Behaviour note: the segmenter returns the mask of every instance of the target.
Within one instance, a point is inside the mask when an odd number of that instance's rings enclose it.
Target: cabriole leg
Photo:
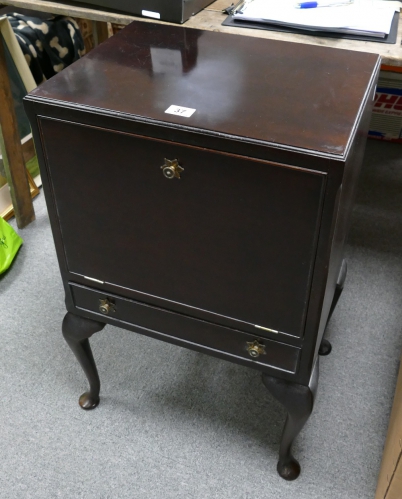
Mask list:
[[[347,273],[347,260],[343,259],[338,277],[335,291],[328,318],[327,323],[329,322],[338,302],[344,288],[344,284],[346,279]]]
[[[343,290],[346,278],[347,272],[347,263],[345,259],[343,259],[337,282],[335,291],[327,321],[326,326],[327,327],[329,322],[338,302]],[[319,355],[324,356],[329,355],[332,350],[332,345],[327,339],[323,338],[320,345],[319,351]]]
[[[280,476],[287,480],[294,480],[300,475],[300,466],[297,460],[293,456],[291,452],[292,443],[307,421],[313,409],[318,379],[318,359],[310,380],[309,387],[288,381],[275,378],[263,373],[262,378],[265,385],[269,391],[286,409],[288,413],[281,440],[277,470]]]
[[[71,313],[67,313],[63,321],[62,328],[63,336],[79,362],[89,382],[90,387],[89,391],[84,393],[79,399],[79,403],[82,408],[87,410],[95,408],[99,403],[100,381],[96,366],[90,346],[88,338],[105,327],[105,323],[92,320],[75,315]]]

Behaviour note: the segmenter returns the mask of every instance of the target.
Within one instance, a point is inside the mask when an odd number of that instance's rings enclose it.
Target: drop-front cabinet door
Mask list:
[[[64,246],[66,266],[74,281],[74,273],[120,287],[123,295],[129,292],[139,300],[217,323],[232,323],[235,328],[249,331],[257,326],[300,337],[303,333],[319,230],[326,177],[323,173],[166,141],[50,119],[40,118],[40,123],[48,172],[55,199]],[[162,170],[166,160],[177,160],[182,170],[167,178]]]

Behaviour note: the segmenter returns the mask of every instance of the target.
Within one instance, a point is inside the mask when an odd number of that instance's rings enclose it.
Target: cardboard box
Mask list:
[[[402,143],[402,68],[393,68],[393,71],[385,70],[381,71],[376,93],[374,106],[370,126],[369,136],[373,138]]]
[[[402,499],[402,362],[396,388],[393,406],[390,419],[387,437],[385,445],[381,467],[375,499]]]

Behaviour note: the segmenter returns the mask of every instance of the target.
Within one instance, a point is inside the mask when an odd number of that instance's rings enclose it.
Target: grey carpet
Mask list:
[[[0,499],[85,498],[185,499],[190,498],[373,499],[386,434],[402,343],[402,260],[402,146],[369,141],[362,173],[347,252],[349,270],[345,290],[330,324],[328,334],[333,346],[332,355],[321,359],[318,398],[313,414],[297,440],[294,450],[302,466],[302,474],[296,482],[287,483],[276,475],[278,447],[285,414],[281,406],[274,401],[263,386],[258,372],[109,326],[93,338],[92,345],[102,381],[101,404],[95,411],[85,412],[78,407],[78,396],[87,388],[84,376],[59,331],[64,312],[63,295],[43,194],[34,201],[37,220],[21,232],[25,242],[11,270],[0,279]]]

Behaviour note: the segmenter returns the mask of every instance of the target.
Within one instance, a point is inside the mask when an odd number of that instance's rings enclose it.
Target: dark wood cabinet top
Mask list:
[[[191,131],[195,129],[277,144],[289,148],[299,148],[342,157],[347,150],[358,121],[362,104],[368,97],[367,91],[380,63],[379,57],[372,54],[277,41],[140,22],[134,22],[129,26],[59,74],[43,84],[31,93],[29,98],[63,101],[74,106],[96,108],[185,127]],[[164,112],[172,105],[196,109],[191,117],[177,116]]]

